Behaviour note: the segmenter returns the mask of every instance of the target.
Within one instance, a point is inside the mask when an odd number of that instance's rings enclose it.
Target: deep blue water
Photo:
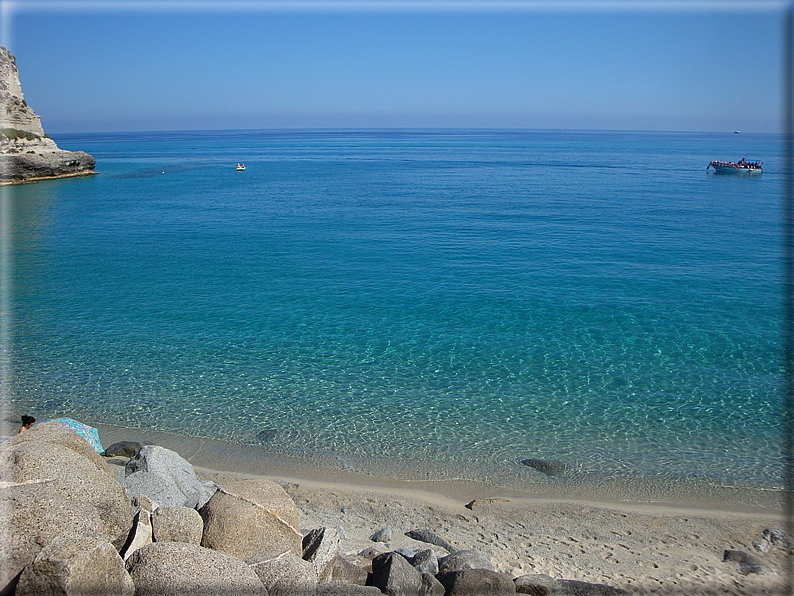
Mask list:
[[[99,176],[9,187],[13,235],[12,406],[41,418],[65,414],[87,421],[149,427],[336,459],[344,466],[401,464],[526,474],[521,458],[561,459],[573,475],[698,477],[723,484],[780,486],[780,392],[782,143],[777,135],[550,131],[389,131],[249,131],[70,135],[55,139],[61,147],[94,154]],[[755,177],[716,175],[704,169],[711,159],[764,159],[765,172]]]

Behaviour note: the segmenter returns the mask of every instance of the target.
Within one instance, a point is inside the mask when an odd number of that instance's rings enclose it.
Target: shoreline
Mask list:
[[[445,478],[422,479],[422,462],[405,462],[404,468],[391,470],[389,474],[358,471],[334,458],[309,455],[291,455],[262,446],[227,442],[223,440],[107,424],[95,424],[105,447],[115,442],[126,440],[157,444],[175,451],[207,475],[228,475],[266,477],[286,483],[294,483],[318,488],[355,492],[368,491],[389,494],[398,494],[431,502],[462,505],[476,499],[507,499],[518,502],[535,503],[563,502],[614,508],[634,512],[662,511],[781,518],[784,512],[785,490],[719,485],[701,479],[637,478],[634,483],[630,478],[575,478],[571,480],[545,477],[530,470],[532,483],[517,487],[489,479],[451,474]]]
[[[56,180],[60,179],[73,178],[86,177],[98,175],[98,172],[92,171],[88,172],[77,172],[52,176],[34,177],[19,179],[0,179],[0,186],[7,186],[36,183],[42,181]]]

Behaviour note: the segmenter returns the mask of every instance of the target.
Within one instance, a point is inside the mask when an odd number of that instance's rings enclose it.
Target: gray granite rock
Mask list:
[[[516,588],[516,592],[520,594],[528,594],[532,596],[550,596],[554,589],[555,580],[551,576],[544,574],[527,574],[514,579],[514,583]]]
[[[392,540],[393,536],[393,532],[391,528],[387,527],[376,532],[370,536],[370,540],[374,542],[388,542]]]
[[[59,506],[65,508],[77,503],[85,503],[95,508],[101,519],[104,536],[118,549],[125,543],[132,524],[133,511],[128,497],[104,459],[82,437],[55,421],[48,421],[37,425],[0,443],[0,480],[15,483],[49,480],[57,487]]]
[[[420,593],[423,583],[421,573],[417,570],[402,556],[393,552],[380,554],[372,562],[372,585],[380,589],[382,593],[392,596],[414,596]]]
[[[178,504],[166,503],[148,495],[162,506],[184,506],[198,509],[204,505],[216,491],[217,487],[214,483],[199,481],[191,464],[175,452],[156,445],[146,445],[133,457],[129,461],[126,466],[126,473],[128,478],[137,472],[148,472],[165,478],[173,482],[184,497],[184,501]]]
[[[433,531],[426,528],[416,529],[406,532],[405,535],[415,540],[420,541],[439,546],[451,553],[455,552],[457,549],[443,538]]]
[[[323,582],[326,575],[326,568],[339,553],[340,545],[340,539],[336,528],[320,528],[312,530],[303,537],[302,542],[302,558],[310,562],[314,565],[321,582]]]
[[[767,568],[763,565],[761,561],[752,555],[743,551],[733,550],[724,550],[723,562],[731,562],[736,564],[739,573],[743,575],[756,574],[763,574],[767,572]]]
[[[516,593],[515,585],[510,576],[485,569],[463,569],[465,570],[453,571],[439,574],[438,579],[445,589],[445,596],[470,596],[474,595],[483,596],[502,596]]]
[[[136,586],[136,596],[227,596],[231,594],[238,596],[267,596],[267,591],[255,572],[239,559],[229,554],[181,542],[155,542],[135,551],[127,562],[127,569]]]
[[[462,550],[438,559],[439,573],[445,573],[470,569],[484,569],[492,571],[496,571],[494,565],[483,555],[477,551],[471,550]]]
[[[265,554],[257,555],[246,560],[246,564],[255,572],[268,591],[269,596],[290,596],[294,595],[311,596],[315,594],[318,581],[317,573],[313,564],[290,552],[285,552],[278,554]]]
[[[135,592],[135,585],[127,572],[123,561],[114,547],[105,540],[94,538],[69,539],[60,536],[53,539],[22,572],[15,592],[15,596],[79,596],[99,594],[106,596],[133,596]]]
[[[368,577],[371,571],[372,560],[361,557],[340,554],[334,557],[325,568],[322,576],[318,579],[322,583],[337,583],[341,582],[351,584],[366,585]]]
[[[429,573],[421,573],[421,581],[422,581],[419,592],[420,596],[445,596],[445,588],[435,576]]]
[[[126,560],[135,551],[144,546],[153,542],[153,536],[151,518],[151,513],[141,508],[134,516],[133,527],[127,542],[121,551],[122,556]]]
[[[165,507],[183,507],[187,500],[184,494],[170,477],[146,471],[139,471],[127,475],[121,483],[130,499],[134,499],[143,496]]]
[[[428,573],[433,576],[437,575],[439,572],[439,566],[438,559],[431,549],[427,549],[417,553],[415,556],[410,559],[410,563],[419,571],[422,573]]]
[[[297,509],[294,503],[281,486],[272,481],[261,479],[251,479],[231,483],[218,490],[200,512],[204,522],[204,528],[201,545],[231,554],[243,560],[262,553],[290,551],[298,556],[302,556],[302,537],[299,529]]]
[[[108,540],[105,526],[97,509],[86,502],[64,499],[60,484],[53,480],[10,485],[0,491],[0,593],[14,593],[9,587],[25,566],[32,562],[42,549],[57,536],[74,539],[91,538]]]
[[[153,540],[159,542],[183,542],[196,545],[200,545],[203,532],[203,521],[200,515],[195,509],[184,507],[160,507],[152,514],[152,524]]]

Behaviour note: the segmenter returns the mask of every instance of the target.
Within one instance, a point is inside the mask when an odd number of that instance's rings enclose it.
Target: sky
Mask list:
[[[217,2],[202,0],[0,0],[0,40],[16,57],[26,102],[40,115],[47,133],[286,128],[450,127],[773,132],[782,130],[783,20],[786,3],[765,0],[668,2],[661,0],[509,0],[241,0]]]

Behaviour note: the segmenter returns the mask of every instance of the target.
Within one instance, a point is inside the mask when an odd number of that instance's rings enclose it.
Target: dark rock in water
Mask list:
[[[516,588],[516,592],[520,594],[528,594],[532,596],[549,596],[553,593],[555,581],[551,576],[544,574],[527,574],[514,579],[514,583]]]
[[[416,529],[405,533],[405,535],[412,539],[439,546],[451,553],[457,552],[457,549],[444,539],[431,530],[424,528],[422,529]]]
[[[473,595],[484,596],[502,596],[516,593],[515,585],[509,575],[484,569],[464,569],[466,570],[455,571],[439,574],[438,579],[445,589],[446,596],[469,596]]]
[[[101,454],[105,457],[114,457],[118,456],[129,457],[134,457],[141,450],[142,446],[140,443],[133,441],[121,441],[112,444]]]
[[[526,459],[521,461],[521,463],[545,474],[551,477],[557,476],[563,473],[566,468],[564,463],[555,460],[533,459]]]
[[[629,594],[627,591],[603,584],[597,584],[574,580],[555,580],[553,594],[563,596],[621,596]]]
[[[259,431],[256,435],[258,441],[266,443],[271,441],[277,436],[278,432],[276,429],[270,428],[266,428]]]
[[[738,572],[743,575],[754,574],[763,574],[766,570],[760,560],[753,556],[743,551],[731,550],[725,550],[724,553],[723,562],[732,562],[738,564]]]

